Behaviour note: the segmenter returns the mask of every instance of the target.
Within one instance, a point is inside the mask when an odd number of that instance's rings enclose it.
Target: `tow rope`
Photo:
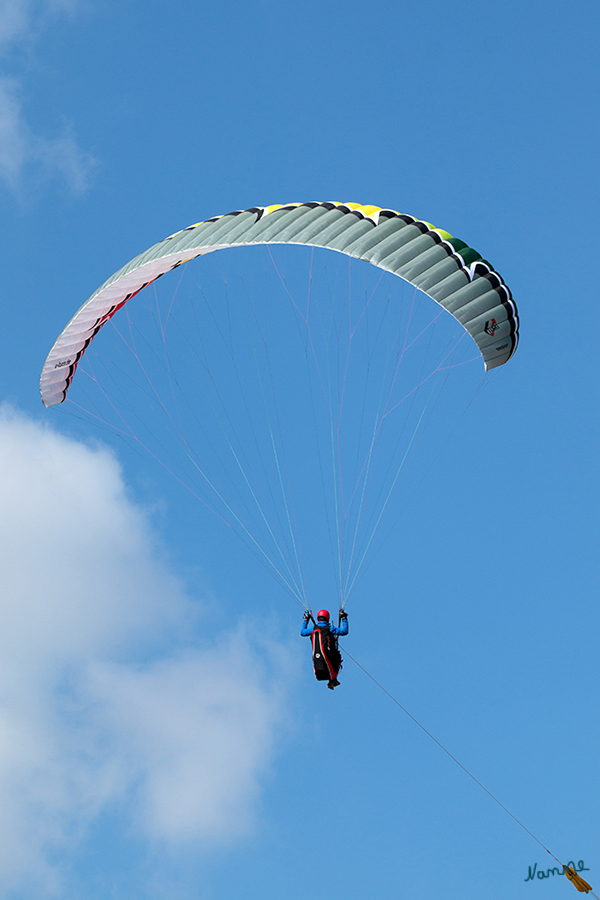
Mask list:
[[[345,653],[364,674],[382,691],[458,766],[499,806],[528,834],[561,866],[565,875],[578,891],[586,894],[590,893],[596,900],[600,899],[593,891],[591,885],[580,876],[571,866],[565,865],[505,806],[435,737],[378,681],[345,649]]]

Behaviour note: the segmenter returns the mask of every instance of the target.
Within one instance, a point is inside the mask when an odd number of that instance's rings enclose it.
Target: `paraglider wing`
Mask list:
[[[64,401],[79,361],[90,343],[101,328],[129,299],[165,273],[194,258],[224,248],[257,244],[301,244],[331,249],[368,262],[401,277],[428,295],[453,315],[473,338],[481,353],[487,370],[503,365],[515,352],[518,340],[518,315],[510,291],[489,263],[463,242],[425,222],[389,209],[351,203],[312,202],[254,208],[235,212],[193,225],[155,245],[120,269],[91,296],[70,321],[55,343],[44,365],[40,383],[42,401],[47,408]]]

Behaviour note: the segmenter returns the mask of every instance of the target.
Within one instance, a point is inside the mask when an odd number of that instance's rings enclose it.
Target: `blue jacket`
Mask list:
[[[330,624],[330,633],[336,637],[348,635],[348,618],[343,618],[340,627]],[[303,624],[301,632],[301,636],[311,636],[315,628],[311,620],[307,620]]]

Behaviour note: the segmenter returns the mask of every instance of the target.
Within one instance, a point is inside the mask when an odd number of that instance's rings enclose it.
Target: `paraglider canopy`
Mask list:
[[[40,386],[42,400],[46,408],[64,401],[79,361],[96,334],[129,299],[162,275],[191,259],[223,248],[256,244],[302,244],[328,248],[368,262],[403,278],[427,294],[455,317],[475,340],[488,370],[503,365],[515,352],[518,341],[518,315],[511,294],[501,277],[479,253],[449,233],[417,218],[388,209],[354,203],[308,202],[252,208],[234,212],[193,225],[167,238],[135,258],[106,281],[79,310],[58,338],[47,359],[42,372]]]
[[[442,447],[450,429],[436,433],[439,418],[445,428],[453,414],[465,412],[450,405],[466,383],[481,387],[480,358],[487,370],[504,365],[518,346],[518,315],[509,289],[490,263],[461,240],[421,219],[385,208],[354,203],[312,202],[242,209],[192,225],[146,250],[109,278],[78,311],[59,336],[44,365],[39,388],[46,407],[64,403],[73,414],[118,437],[139,454],[145,452],[233,531],[290,595],[308,611],[311,596],[334,597],[343,611],[384,527],[393,531],[397,515],[387,518],[400,488],[406,498],[414,486],[412,457]],[[208,254],[210,258],[188,267],[185,263]],[[175,276],[157,283],[161,276],[180,267]]]

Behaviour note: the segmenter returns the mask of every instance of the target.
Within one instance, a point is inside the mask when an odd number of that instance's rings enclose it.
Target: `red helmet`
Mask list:
[[[321,609],[317,614],[317,620],[324,619],[328,622],[330,621],[330,614],[328,610],[324,609]]]

